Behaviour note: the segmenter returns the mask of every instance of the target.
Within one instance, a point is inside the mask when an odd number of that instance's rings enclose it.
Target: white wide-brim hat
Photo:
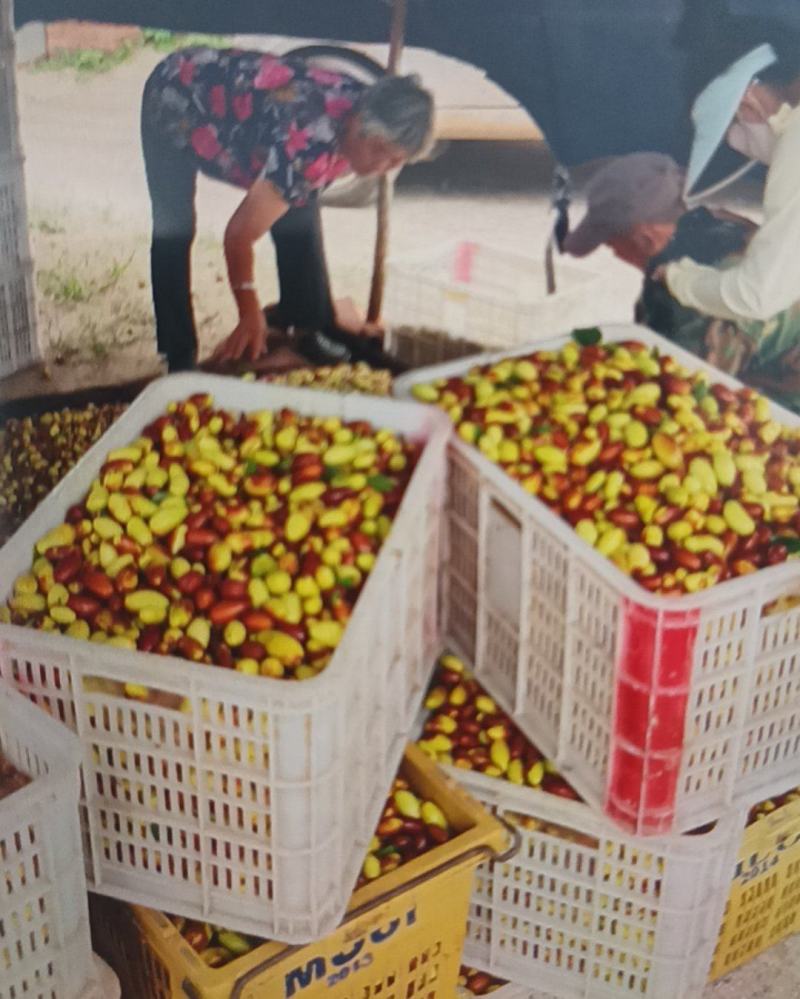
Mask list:
[[[750,83],[765,69],[777,61],[777,56],[771,45],[765,43],[755,48],[732,64],[727,70],[712,80],[697,97],[693,105],[691,114],[695,132],[685,183],[685,194],[690,195],[712,160],[724,139]]]

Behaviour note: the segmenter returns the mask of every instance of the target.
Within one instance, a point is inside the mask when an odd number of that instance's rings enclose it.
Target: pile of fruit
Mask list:
[[[697,592],[722,581],[782,562],[800,550],[800,433],[771,419],[769,401],[748,387],[734,391],[637,342],[589,343],[591,331],[583,331],[559,351],[542,350],[474,369],[465,375],[414,386],[414,395],[421,401],[436,403],[448,413],[463,440],[474,446],[571,525],[579,536],[650,592],[672,595]]]
[[[82,408],[67,408],[35,416],[8,420],[0,428],[0,544],[4,544],[43,499],[125,410],[127,404],[119,403],[97,405],[92,403]],[[285,374],[269,376],[264,381],[296,387],[304,387],[343,393],[351,392],[389,396],[392,388],[391,372],[372,369],[360,361],[353,365],[298,369]]]
[[[417,795],[403,777],[397,777],[394,781],[356,885],[360,888],[450,839],[452,832],[444,814],[438,805]],[[252,950],[264,942],[258,938],[241,934],[202,922],[174,916],[169,916],[180,933],[206,964],[212,967],[221,967]]]
[[[260,939],[199,921],[171,915],[170,919],[184,939],[199,955],[202,961],[210,967],[219,968],[248,953],[264,942]]]
[[[448,841],[451,836],[451,830],[443,812],[433,801],[421,799],[411,790],[407,781],[399,777],[394,782],[367,854],[357,883],[357,887],[388,873],[405,863]]]
[[[436,762],[467,770],[473,770],[520,785],[525,785],[573,800],[581,800],[574,789],[559,775],[551,761],[547,760],[497,705],[468,671],[458,657],[448,654],[441,658],[424,706],[430,713],[425,722],[422,738],[418,742],[419,747]]]
[[[31,779],[17,768],[0,752],[0,801],[29,784]]]
[[[800,788],[795,788],[783,794],[761,802],[753,807],[750,811],[748,815],[747,825],[749,826],[763,819],[785,805],[800,799]]]
[[[496,991],[507,983],[500,979],[494,977],[488,973],[467,967],[462,966],[458,979],[459,995],[468,996],[484,996]]]
[[[198,395],[172,405],[131,444],[110,453],[83,501],[69,509],[66,520],[37,541],[31,571],[17,578],[2,620],[130,649],[174,655],[255,675],[304,679],[317,675],[330,660],[398,508],[420,452],[420,445],[363,422],[344,423],[336,418],[308,418],[288,410],[238,414],[215,408],[209,395]],[[148,691],[128,684],[128,697],[147,697]]]
[[[392,386],[392,376],[389,371],[373,369],[362,361],[355,364],[342,364],[334,366],[311,367],[297,369],[284,374],[266,376],[263,380],[273,384],[324,390],[341,393],[357,393],[387,396],[391,394]]]
[[[0,429],[0,545],[6,541],[61,479],[126,408],[122,403],[98,406],[90,405],[82,409],[67,409],[45,413],[39,416],[8,420]]]

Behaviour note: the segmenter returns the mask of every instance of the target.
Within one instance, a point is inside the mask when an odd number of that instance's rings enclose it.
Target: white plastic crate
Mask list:
[[[3,0],[0,4],[0,42],[5,42],[12,38],[14,30],[13,5],[11,0]]]
[[[217,405],[236,410],[289,407],[303,414],[363,420],[427,441],[391,530],[329,666],[317,677],[301,682],[250,676],[172,658],[114,649],[19,627],[0,626],[0,673],[77,731],[83,744],[83,828],[88,880],[94,891],[287,942],[304,942],[330,933],[342,917],[438,652],[437,581],[448,425],[443,415],[423,407],[363,396],[344,396],[186,373],[153,382],[62,481],[0,553],[4,570],[0,599],[5,600],[14,577],[29,568],[33,542],[62,518],[68,506],[83,497],[109,450],[129,442],[172,401],[200,392],[212,392]],[[109,691],[108,681],[133,682],[187,699],[189,712],[128,700]]]
[[[8,30],[4,23],[8,3],[4,0],[0,6],[4,9],[0,15],[0,158],[6,158],[17,153],[19,131],[17,110],[15,52],[13,33]]]
[[[448,244],[391,259],[387,262],[386,316],[391,326],[419,327],[442,332],[491,348],[507,347],[551,336],[551,330],[594,323],[605,308],[605,319],[622,319],[613,297],[604,302],[608,282],[588,265],[558,257],[555,262],[557,290],[553,296],[547,294],[543,259],[470,242]]]
[[[80,750],[77,738],[7,685],[0,681],[0,752],[17,768],[32,778],[32,782],[0,802],[0,999],[80,999],[93,974],[78,814]]]
[[[536,820],[540,828],[520,828],[523,844],[515,857],[505,863],[485,863],[476,871],[463,962],[519,984],[523,994],[541,999],[542,993],[563,999],[694,999],[702,994],[713,955],[746,816],[744,809],[730,812],[705,834],[629,837],[587,805],[449,766],[445,768],[466,790],[492,810]]]
[[[119,979],[109,966],[96,955],[92,956],[92,978],[87,988],[79,999],[120,999],[121,991]]]
[[[10,375],[31,365],[39,359],[39,349],[35,331],[35,303],[31,264],[13,264],[5,268],[0,263],[0,378]],[[2,184],[0,180],[0,200],[2,197]]]
[[[13,31],[10,3],[2,2],[0,12],[0,377],[7,376],[36,362],[40,356],[37,334],[32,261],[30,255],[25,198],[23,159],[20,145],[17,109]]]
[[[24,197],[23,171],[24,167],[22,157],[18,155],[0,155],[0,270],[7,270],[13,266],[30,265],[27,225],[27,215]]]
[[[695,595],[671,598],[650,594],[579,538],[572,528],[472,447],[455,437],[450,452],[448,517],[449,549],[445,562],[446,628],[449,643],[474,665],[477,676],[529,736],[548,753],[582,796],[632,833],[684,832],[718,818],[728,808],[770,796],[796,783],[800,750],[800,605],[766,617],[763,609],[781,596],[800,595],[800,562],[790,562],[724,583]],[[561,337],[547,343],[415,371],[394,383],[397,395],[409,394],[412,384],[462,374],[476,365],[567,342]],[[634,339],[657,346],[689,368],[706,370],[712,380],[735,388],[740,384],[649,331],[635,326],[605,327],[604,340]],[[800,418],[774,405],[773,417],[796,427]]]

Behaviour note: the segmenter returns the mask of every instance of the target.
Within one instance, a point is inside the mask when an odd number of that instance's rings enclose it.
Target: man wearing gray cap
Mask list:
[[[679,301],[660,280],[664,270],[680,259],[697,268],[732,268],[738,263],[757,227],[751,221],[723,211],[700,208],[685,212],[683,198],[684,173],[673,160],[661,154],[639,153],[608,161],[591,179],[586,187],[587,213],[578,227],[565,238],[564,251],[583,257],[605,243],[621,259],[639,268],[646,274],[642,293],[635,310],[636,319],[718,367],[759,387],[789,407],[800,411],[800,386],[796,386],[791,363],[792,353],[800,342],[800,309],[790,308],[767,321],[741,319],[737,322],[717,319]]]
[[[670,157],[659,153],[641,152],[611,160],[596,172],[586,186],[587,212],[580,225],[565,238],[563,250],[576,257],[584,257],[605,243],[621,259],[644,271],[649,260],[662,251],[673,237],[676,223],[686,209],[682,198],[684,173]]]

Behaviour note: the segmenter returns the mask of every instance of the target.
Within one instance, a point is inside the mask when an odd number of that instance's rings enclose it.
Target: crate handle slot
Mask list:
[[[493,817],[504,827],[509,836],[510,844],[506,850],[499,854],[495,854],[493,858],[493,863],[505,863],[514,857],[520,850],[522,841],[521,834],[518,828],[502,815],[496,813]]]
[[[520,598],[523,551],[522,538],[523,534],[522,523],[519,513],[511,509],[498,497],[493,495],[488,498],[483,513],[481,548],[486,555],[482,567],[482,579],[487,601],[493,611],[499,614],[509,626],[519,627],[521,620],[521,602]]]
[[[512,858],[518,851],[521,845],[521,835],[515,827],[501,816],[495,816],[496,820],[505,827],[511,841],[510,846],[498,855],[489,845],[475,846],[443,862],[431,870],[421,873],[415,877],[381,894],[371,901],[358,907],[348,914],[341,927],[355,920],[406,892],[472,858],[490,859],[502,863]],[[305,949],[309,945],[294,945],[282,951],[251,969],[236,982],[230,994],[230,999],[240,999],[246,986],[255,978],[290,956]],[[191,982],[185,979],[181,986],[188,999],[195,999],[196,991]]]

